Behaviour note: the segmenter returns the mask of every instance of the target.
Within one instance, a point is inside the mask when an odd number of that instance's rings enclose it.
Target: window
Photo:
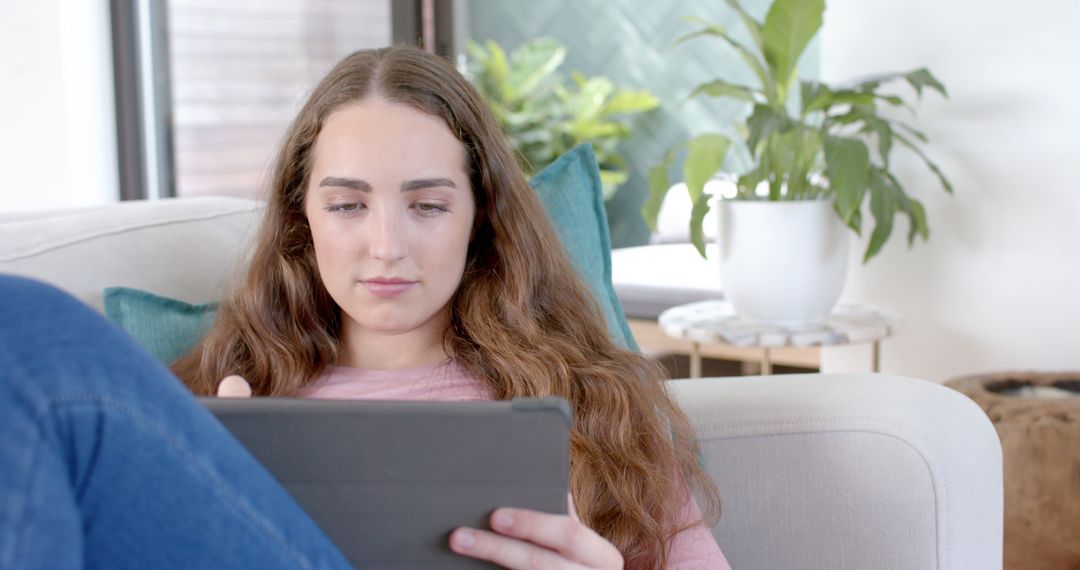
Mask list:
[[[391,36],[391,0],[247,0],[223,3],[216,0],[169,0],[167,22],[172,100],[175,186],[177,196],[226,195],[251,198],[262,196],[268,183],[268,173],[283,134],[317,80],[343,56],[358,49],[389,45]]]

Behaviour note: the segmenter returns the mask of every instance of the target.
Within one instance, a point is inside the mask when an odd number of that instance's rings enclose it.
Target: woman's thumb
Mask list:
[[[230,375],[223,379],[218,387],[217,396],[225,398],[242,398],[251,397],[252,393],[251,387],[245,379],[236,375]]]

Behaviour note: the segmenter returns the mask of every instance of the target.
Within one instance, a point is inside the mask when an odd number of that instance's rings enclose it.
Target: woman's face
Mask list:
[[[346,333],[396,335],[419,331],[440,336],[448,323],[449,303],[463,276],[475,211],[473,194],[465,167],[465,149],[441,119],[405,105],[373,97],[338,109],[326,119],[315,144],[311,174],[305,200],[305,211],[311,230],[319,274],[330,295],[341,308]]]

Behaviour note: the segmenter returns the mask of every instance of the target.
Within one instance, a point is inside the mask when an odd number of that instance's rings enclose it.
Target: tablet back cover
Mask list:
[[[419,402],[306,400],[285,398],[224,399],[204,398],[203,402],[291,494],[357,568],[492,568],[487,564],[455,554],[448,548],[448,532],[459,526],[488,529],[487,516],[498,506],[514,507],[566,514],[568,489],[570,410],[565,400],[553,398],[487,402]]]

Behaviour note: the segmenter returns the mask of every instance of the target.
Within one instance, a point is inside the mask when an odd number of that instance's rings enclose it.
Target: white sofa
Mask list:
[[[881,374],[814,375],[676,380],[669,385],[698,430],[707,469],[723,493],[723,513],[714,533],[735,570],[825,569],[830,570],[998,570],[1002,568],[1003,497],[1001,448],[993,426],[972,400],[934,383]],[[120,204],[99,208],[36,214],[0,214],[0,272],[27,275],[53,283],[100,309],[103,287],[124,285],[196,303],[218,299],[237,269],[239,259],[261,213],[257,203],[232,199],[208,198]]]

